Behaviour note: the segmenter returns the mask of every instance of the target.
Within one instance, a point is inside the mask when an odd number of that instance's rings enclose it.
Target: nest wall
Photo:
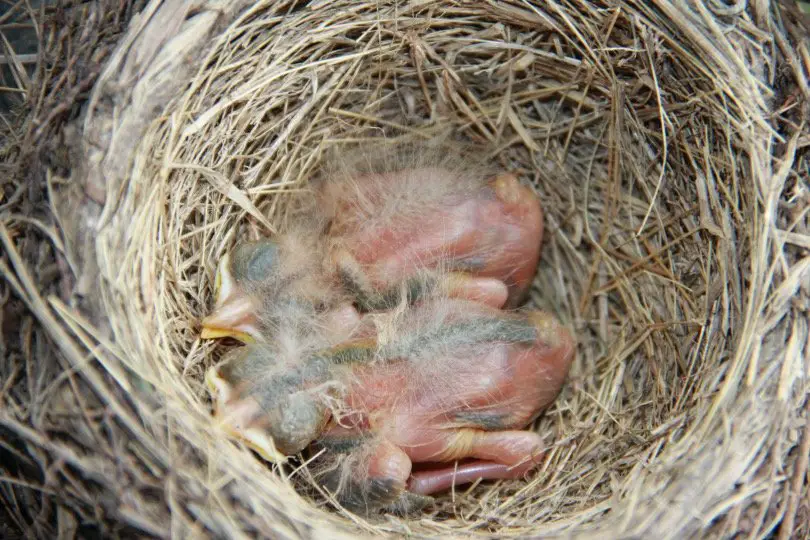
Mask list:
[[[12,214],[1,228],[6,284],[37,319],[36,334],[49,343],[48,354],[11,356],[1,421],[28,485],[6,481],[7,501],[22,490],[42,512],[41,530],[90,521],[107,531],[216,536],[331,537],[365,534],[660,537],[807,532],[808,302],[810,291],[807,90],[808,51],[797,20],[770,3],[658,2],[199,2],[152,2],[131,19],[96,79],[80,117],[62,131],[69,164],[42,167],[54,229],[43,227],[35,242],[51,246],[66,278],[52,289],[20,245],[27,222]],[[268,467],[213,426],[202,374],[227,348],[199,339],[199,319],[210,309],[215,264],[238,240],[273,234],[288,218],[288,200],[306,191],[329,155],[351,146],[457,139],[488,149],[487,159],[533,186],[543,201],[547,233],[529,304],[555,313],[578,337],[577,357],[563,394],[533,427],[548,441],[548,454],[538,472],[526,481],[486,483],[440,497],[435,507],[414,520],[389,516],[367,520],[333,509],[324,493],[313,490],[305,467]]]

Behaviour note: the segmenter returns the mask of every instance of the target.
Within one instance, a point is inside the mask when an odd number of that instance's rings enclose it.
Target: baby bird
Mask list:
[[[203,320],[203,338],[230,336],[243,340],[261,338],[262,327],[273,326],[284,312],[289,319],[297,308],[334,311],[355,321],[348,304],[364,312],[391,309],[401,299],[404,288],[411,303],[440,290],[447,296],[470,299],[497,307],[515,307],[523,300],[538,266],[543,229],[542,212],[537,196],[509,173],[487,177],[479,168],[460,165],[464,160],[435,156],[435,150],[380,151],[376,161],[334,169],[316,184],[316,204],[291,233],[239,246],[221,260],[217,270],[215,310]],[[270,304],[277,314],[259,313]],[[401,156],[421,156],[406,162]],[[422,165],[434,162],[445,163],[440,166]]]
[[[324,450],[316,477],[348,509],[365,514],[385,510],[414,511],[431,502],[430,494],[479,479],[517,479],[539,464],[544,442],[538,434],[522,430],[542,412],[558,394],[571,364],[574,349],[571,335],[553,316],[540,312],[507,313],[474,301],[436,298],[417,305],[364,317],[348,342],[319,350],[322,343],[293,344],[294,340],[281,339],[271,344],[252,344],[230,351],[223,362],[207,371],[206,379],[216,397],[215,415],[222,426],[270,461],[280,461],[311,446],[312,451]]]

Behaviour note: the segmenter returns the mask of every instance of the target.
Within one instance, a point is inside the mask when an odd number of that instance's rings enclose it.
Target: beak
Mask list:
[[[202,320],[201,339],[211,339],[223,337],[233,337],[245,343],[253,341],[251,335],[256,332],[255,323],[255,310],[252,300],[238,289],[230,270],[230,255],[226,254],[219,263],[215,279],[215,308],[213,312]]]
[[[255,310],[252,302],[248,298],[233,297],[202,320],[202,330],[201,335],[202,339],[211,339],[223,337],[233,337],[245,343],[254,342],[253,336],[257,331],[255,324]]]
[[[219,370],[215,367],[211,367],[206,373],[205,380],[215,399],[215,409],[214,416],[215,422],[228,436],[242,441],[250,448],[255,451],[265,460],[272,463],[278,463],[287,461],[287,456],[278,451],[271,436],[260,427],[249,427],[251,421],[259,412],[258,403],[251,399],[229,403],[233,393],[231,385],[219,375]]]
[[[207,369],[205,376],[205,381],[215,401],[216,410],[220,410],[232,397],[232,392],[231,385],[220,375],[219,370],[216,366]]]
[[[251,449],[255,451],[265,460],[271,463],[283,463],[287,461],[287,457],[276,449],[272,437],[262,430],[258,428],[250,428],[241,433],[231,432],[232,436],[236,436],[242,439]]]

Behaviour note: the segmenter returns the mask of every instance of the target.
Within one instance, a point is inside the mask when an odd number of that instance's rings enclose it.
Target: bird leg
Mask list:
[[[410,492],[420,495],[427,495],[478,480],[513,479],[520,478],[537,466],[542,455],[543,440],[537,433],[526,431],[513,431],[487,432],[472,430],[466,430],[465,436],[459,437],[459,433],[450,433],[447,437],[447,446],[443,449],[446,454],[453,455],[458,459],[472,457],[475,461],[438,469],[416,471],[410,477],[407,488]],[[462,448],[454,448],[457,444]]]
[[[417,272],[415,276],[407,278],[401,283],[386,287],[379,287],[372,284],[370,277],[357,260],[346,249],[337,249],[331,260],[335,265],[340,281],[353,297],[361,311],[382,311],[392,309],[401,303],[404,299],[407,305],[413,305],[441,290],[450,297],[473,300],[499,309],[506,303],[509,293],[507,286],[501,281],[495,278],[477,277],[467,273],[458,271],[442,273],[436,272]]]
[[[412,508],[417,498],[412,501],[403,494],[412,466],[410,459],[401,449],[386,441],[371,441],[345,455],[339,466],[325,474],[321,480],[321,485],[334,494],[338,502],[347,509],[353,512],[369,515],[391,506],[404,506],[409,505],[406,509]]]

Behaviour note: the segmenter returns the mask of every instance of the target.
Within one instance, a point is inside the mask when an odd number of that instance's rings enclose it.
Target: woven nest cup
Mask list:
[[[54,183],[54,199],[81,302],[43,304],[54,335],[92,399],[104,404],[108,422],[87,416],[68,388],[59,406],[73,412],[58,445],[73,452],[62,455],[32,434],[26,442],[86,473],[92,488],[69,491],[67,512],[104,500],[94,518],[109,531],[118,525],[155,536],[355,537],[359,535],[676,537],[806,532],[806,484],[810,235],[808,227],[806,45],[794,38],[780,11],[766,2],[401,2],[336,1],[151,3],[132,20],[93,87],[84,116],[71,129],[77,143],[67,181]],[[230,345],[200,339],[200,319],[211,311],[216,263],[241,240],[272,235],[290,219],[289,200],[303,195],[344,147],[436,140],[472,143],[493,167],[513,172],[542,199],[545,226],[541,263],[527,305],[554,313],[576,336],[577,355],[562,394],[532,427],[548,444],[541,467],[525,479],[474,484],[446,493],[419,515],[360,517],[335,507],[298,462],[270,466],[215,425],[203,376]],[[114,439],[106,453],[94,446],[97,437]]]

